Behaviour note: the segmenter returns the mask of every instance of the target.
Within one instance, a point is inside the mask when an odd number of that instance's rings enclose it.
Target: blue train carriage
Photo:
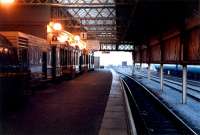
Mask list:
[[[94,69],[94,52],[93,51],[89,51],[88,58],[88,67],[89,71],[93,71]]]
[[[23,101],[24,97],[25,90],[29,89],[28,88],[28,81],[30,77],[29,59],[28,56],[29,56],[28,51],[28,37],[21,33],[17,32],[0,32],[0,80],[1,96],[2,103],[5,107],[6,108],[12,106],[12,108],[22,101]]]
[[[88,50],[86,49],[82,49],[81,52],[81,56],[79,57],[80,61],[79,65],[79,69],[81,73],[89,71],[88,70]]]
[[[47,53],[49,46],[46,40],[38,37],[27,34],[28,38],[28,43],[29,43],[28,47],[29,63],[29,67],[31,74],[31,81],[33,82],[32,84],[40,83],[41,82],[46,80],[47,78]]]
[[[14,31],[11,31],[7,32],[2,32],[0,33],[7,37],[8,40],[14,45],[15,45],[18,53],[18,56],[19,64],[24,73],[28,73],[28,77],[30,82],[27,84],[36,85],[42,81],[42,80],[46,80],[47,76],[47,66],[46,68],[47,62],[47,54],[48,44],[46,40],[32,35],[23,33],[21,32]]]
[[[68,65],[68,59],[67,61],[68,57],[68,50],[69,46],[66,42],[66,44],[62,44],[60,45],[60,49],[58,49],[57,53],[61,53],[57,56],[57,61],[61,61],[56,63],[58,64],[56,65],[60,65],[60,76],[63,77],[67,76],[69,74]],[[59,75],[58,72],[57,75]]]
[[[80,58],[79,60],[80,56],[81,58],[82,52],[78,46],[75,46],[74,55],[74,70],[76,75],[80,74],[81,72],[81,71],[79,67],[80,63]]]
[[[23,98],[23,74],[21,71],[18,60],[16,45],[15,47],[6,37],[1,34],[0,35],[0,107],[2,110],[0,111],[7,109],[12,106],[16,106],[18,100]]]
[[[78,62],[77,57],[78,59],[78,55],[80,55],[80,50],[78,48],[71,46],[67,41],[66,44],[64,52],[65,52],[62,56],[64,60],[63,62],[65,63],[65,67],[63,71],[64,75],[65,76],[69,78],[74,78],[79,71],[77,68]]]
[[[49,79],[58,78],[70,79],[73,78],[80,72],[78,67],[79,63],[78,57],[80,56],[80,52],[79,48],[72,46],[67,42],[64,42],[62,43],[58,41],[54,41],[53,44],[49,45],[52,47],[48,50],[48,59],[47,61],[48,75],[47,75]]]
[[[47,76],[48,80],[54,80],[54,79],[62,77],[63,73],[62,69],[66,68],[65,67],[65,65],[64,65],[62,60],[63,56],[62,57],[63,53],[61,52],[63,52],[65,45],[66,44],[62,44],[59,42],[53,42],[53,43],[49,45],[50,47],[46,50],[48,50],[47,53]]]
[[[80,71],[85,72],[89,71],[94,70],[94,53],[91,51],[86,49],[86,48],[84,49],[83,49],[81,54],[80,61]]]

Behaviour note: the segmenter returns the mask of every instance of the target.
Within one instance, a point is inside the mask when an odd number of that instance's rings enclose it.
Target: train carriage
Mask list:
[[[89,71],[93,71],[94,69],[94,53],[93,52],[89,52],[88,59],[88,67]]]
[[[27,81],[29,78],[28,65],[28,61],[26,57],[27,55],[27,43],[25,39],[21,38],[17,38],[12,35],[8,35],[10,36],[10,40],[8,40],[6,34],[0,33],[0,95],[0,99],[2,104],[0,104],[3,109],[5,108],[7,109],[12,106],[12,108],[19,104],[23,101],[24,97],[24,91],[27,87]]]
[[[0,32],[3,35],[15,46],[17,53],[19,65],[21,70],[23,70],[23,72],[27,72],[29,75],[30,80],[28,81],[32,81],[34,82],[30,84],[37,84],[39,80],[46,79],[46,65],[47,53],[48,45],[46,41],[46,40],[31,35],[15,31],[17,32]]]
[[[0,71],[1,95],[7,95],[3,97],[8,101],[20,101],[19,98],[23,100],[24,92],[30,87],[37,86],[41,84],[45,81],[52,80],[59,78],[74,78],[77,74],[85,72],[94,68],[94,59],[93,52],[89,52],[85,47],[81,47],[81,45],[71,44],[68,42],[59,42],[57,41],[50,44],[44,39],[31,35],[16,31],[5,31],[0,33]]]

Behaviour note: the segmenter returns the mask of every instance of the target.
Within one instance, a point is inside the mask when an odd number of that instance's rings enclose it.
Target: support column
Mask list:
[[[189,61],[188,53],[189,45],[189,31],[187,31],[185,26],[186,25],[182,26],[181,33],[181,41],[180,48],[181,46],[180,58],[182,65],[182,104],[186,104],[187,100],[187,64]]]
[[[183,65],[183,70],[182,83],[182,102],[184,105],[187,101],[187,65]]]
[[[53,80],[56,79],[56,45],[52,45],[52,53],[51,58],[52,62],[51,60],[52,72],[52,76]]]
[[[48,53],[44,52],[42,54],[42,67],[43,79],[47,79],[47,54]]]
[[[163,93],[163,64],[160,64],[160,88]]]
[[[151,76],[150,65],[152,64],[148,63],[148,80],[152,79],[151,78]]]
[[[142,69],[142,63],[140,63],[140,68],[139,70],[141,73]]]
[[[164,84],[164,77],[163,68],[163,64],[165,61],[165,50],[163,40],[163,36],[164,35],[160,34],[160,40],[159,38],[160,44],[160,49],[161,55],[160,53],[161,57],[161,59],[160,63],[161,61],[160,66],[160,86],[161,92],[163,92]]]
[[[132,71],[132,76],[135,72],[135,62],[133,62]]]
[[[133,66],[132,69],[132,75],[134,75],[135,71],[135,44],[134,47],[134,51],[132,53]]]

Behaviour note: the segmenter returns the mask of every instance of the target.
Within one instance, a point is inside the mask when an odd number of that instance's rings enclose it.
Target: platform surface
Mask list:
[[[120,79],[117,73],[112,70],[111,69],[113,77],[112,84],[108,101],[106,107],[105,114],[104,112],[104,117],[102,122],[100,132],[99,130],[99,135],[127,135],[129,134],[128,123],[128,115],[126,111],[125,98],[124,100],[123,90],[120,83]]]
[[[78,77],[73,80],[68,81],[64,81],[59,84],[54,84],[47,88],[43,90],[37,91],[34,95],[30,97],[26,104],[20,109],[7,115],[1,123],[0,129],[3,135],[53,135],[97,135],[99,132],[103,118],[105,109],[110,91],[112,79],[112,75],[110,71],[106,70],[97,71],[86,73]]]

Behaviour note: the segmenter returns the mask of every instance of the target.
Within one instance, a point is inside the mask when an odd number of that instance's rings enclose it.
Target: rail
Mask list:
[[[189,91],[187,93],[188,96],[197,101],[200,102],[200,91],[197,87],[196,89],[192,86],[187,86],[187,87]],[[177,88],[177,86],[180,87],[183,85],[177,82],[172,81],[174,80],[164,79],[164,85],[170,88],[171,88],[176,91],[180,93],[182,93],[181,89]],[[151,80],[155,82],[160,83],[160,81],[158,77],[152,75],[151,78]],[[140,74],[140,76],[147,78],[147,76]]]
[[[141,111],[138,106],[128,82],[124,78],[128,79],[128,81],[132,81],[132,83],[134,82],[146,92],[144,93],[148,93],[148,96],[151,96],[151,99],[155,101],[152,102],[156,102],[156,106],[160,106],[159,107],[168,117],[169,115],[171,120],[172,118],[174,123],[175,121],[177,128],[178,126],[180,132],[186,134],[188,134],[193,135],[191,134],[197,135],[197,133],[191,128],[171,110],[162,102],[159,99],[156,95],[149,90],[136,80],[132,77],[126,74],[124,74],[120,72],[116,71],[117,72],[121,75],[121,78],[124,86],[125,86],[128,99],[129,99],[130,107],[131,108],[133,117],[136,122],[135,124],[137,132],[139,135],[142,134],[151,134],[151,130],[147,128],[146,123],[146,122],[142,116],[141,115]]]

